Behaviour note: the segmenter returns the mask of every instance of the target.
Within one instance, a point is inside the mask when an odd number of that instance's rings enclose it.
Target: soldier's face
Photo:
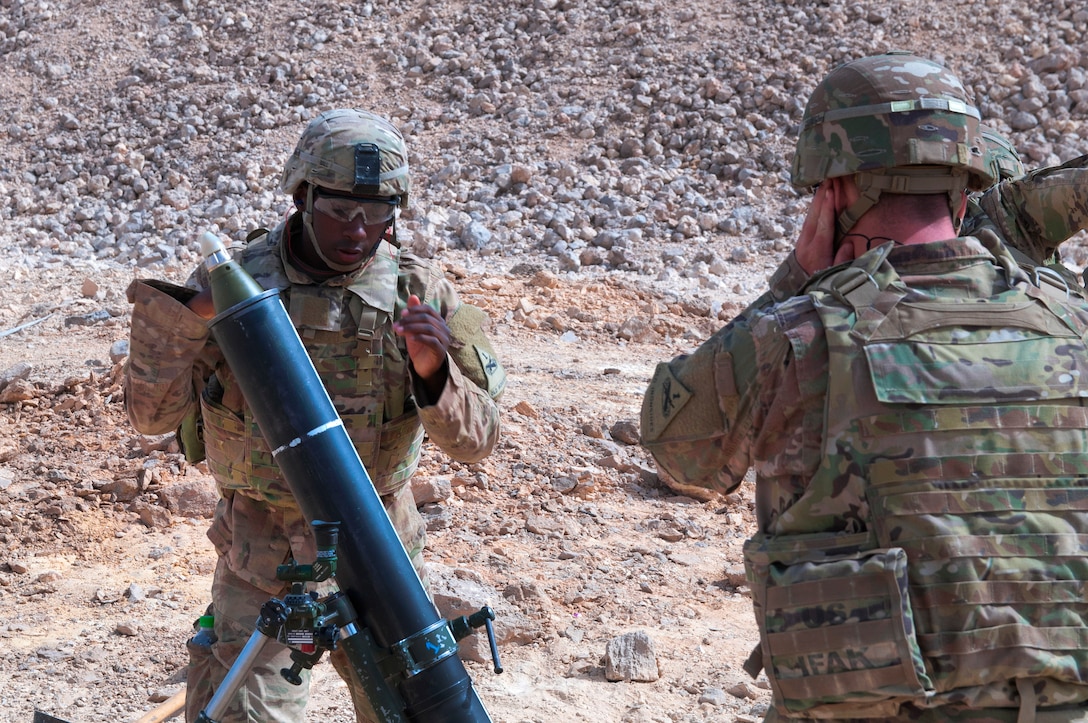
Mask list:
[[[315,236],[314,242],[325,257],[334,263],[346,267],[357,267],[366,262],[392,223],[394,206],[382,200],[360,198],[336,192],[315,189],[313,196],[313,228]]]

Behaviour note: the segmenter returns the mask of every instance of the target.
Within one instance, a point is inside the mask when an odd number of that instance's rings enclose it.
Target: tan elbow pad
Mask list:
[[[732,370],[732,356],[726,352],[719,351],[716,345],[706,344],[680,362],[658,364],[653,377],[644,397],[641,418],[641,433],[644,444],[658,441],[698,439],[728,431],[729,421],[723,412],[735,410],[737,402]]]
[[[446,321],[453,337],[449,350],[450,355],[465,376],[496,400],[501,396],[506,384],[506,373],[483,329],[490,319],[483,310],[470,304],[461,304]]]

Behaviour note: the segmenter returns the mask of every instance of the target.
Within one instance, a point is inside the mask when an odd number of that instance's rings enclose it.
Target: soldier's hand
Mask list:
[[[851,244],[844,244],[836,248],[836,240],[837,218],[843,209],[845,202],[841,179],[833,178],[823,182],[817,190],[805,219],[795,250],[796,259],[803,269],[810,275],[854,258],[853,248]]]
[[[407,308],[403,310],[400,319],[394,323],[394,332],[406,339],[408,352],[415,374],[426,382],[439,381],[444,385],[445,379],[444,372],[447,354],[451,339],[450,329],[438,311],[421,302],[417,296],[413,295],[408,298]]]

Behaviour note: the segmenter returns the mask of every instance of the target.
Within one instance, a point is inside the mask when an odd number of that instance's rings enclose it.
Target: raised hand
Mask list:
[[[438,311],[425,304],[415,295],[410,295],[399,320],[393,324],[395,333],[405,338],[408,352],[415,374],[427,384],[429,391],[437,381],[439,393],[445,381],[445,365],[451,338],[451,332],[445,321]]]
[[[817,190],[805,219],[795,250],[797,261],[809,275],[854,258],[854,250],[852,244],[842,244],[836,248],[836,219],[845,206],[846,201],[841,179],[833,178],[823,182]]]

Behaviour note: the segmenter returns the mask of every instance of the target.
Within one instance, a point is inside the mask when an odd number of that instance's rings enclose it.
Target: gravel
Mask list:
[[[137,267],[143,273],[172,273],[194,265],[201,231],[218,231],[241,243],[249,229],[273,225],[288,206],[278,187],[279,170],[306,120],[330,106],[360,105],[391,116],[409,138],[416,203],[401,222],[402,238],[420,253],[504,272],[526,262],[560,275],[620,275],[707,299],[755,291],[797,235],[807,202],[788,185],[788,165],[805,99],[818,79],[841,60],[900,47],[947,62],[971,87],[988,122],[1012,138],[1030,166],[1056,163],[1084,152],[1088,96],[1088,11],[1071,0],[1043,4],[968,2],[951,15],[943,4],[921,0],[895,3],[799,2],[670,3],[596,0],[516,0],[504,3],[428,2],[293,2],[0,0],[0,52],[4,106],[0,124],[0,237],[9,263],[34,268],[77,262]],[[1072,263],[1085,261],[1082,238],[1068,246]]]

